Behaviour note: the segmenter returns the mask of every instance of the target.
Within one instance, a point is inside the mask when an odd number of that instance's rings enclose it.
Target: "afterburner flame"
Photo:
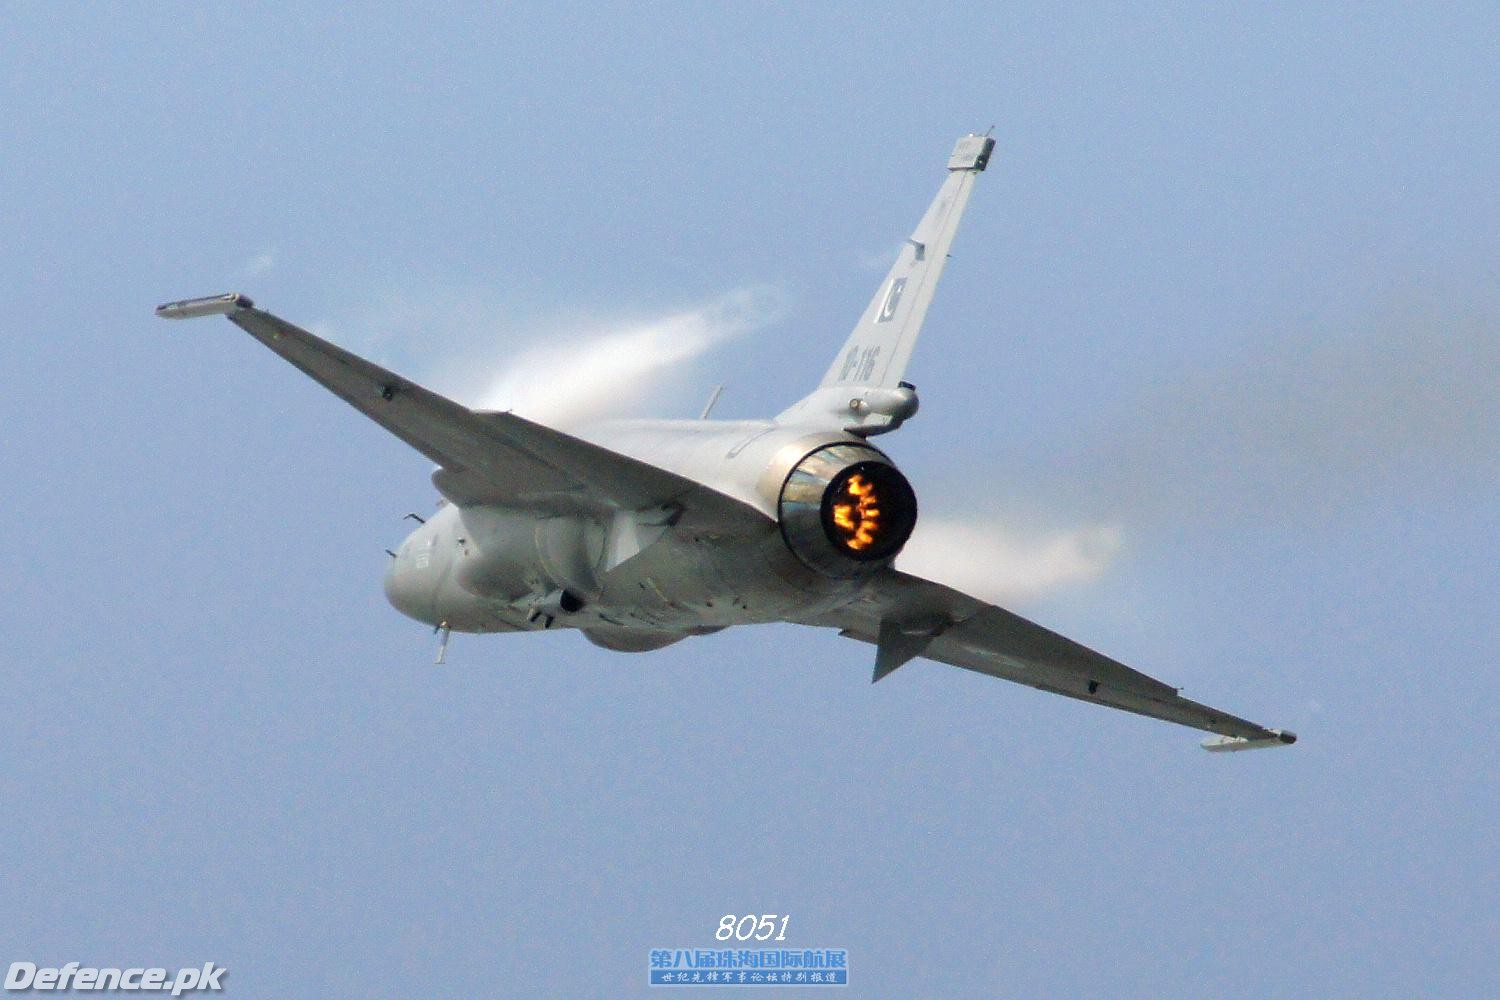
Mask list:
[[[778,508],[784,538],[794,555],[816,572],[836,577],[854,577],[878,571],[899,551],[910,535],[917,516],[916,499],[904,476],[881,455],[866,445],[840,442],[811,453],[798,464],[784,482]]]
[[[835,503],[832,508],[833,523],[840,529],[842,543],[852,551],[861,551],[873,544],[880,528],[879,499],[874,485],[858,473],[849,478],[842,491],[852,502]]]

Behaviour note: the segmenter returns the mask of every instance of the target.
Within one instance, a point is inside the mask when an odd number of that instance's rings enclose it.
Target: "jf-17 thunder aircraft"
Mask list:
[[[874,681],[922,656],[1064,696],[1204,730],[1207,750],[1228,751],[1291,744],[1297,737],[1185,698],[1175,688],[1005,610],[893,566],[915,525],[919,506],[911,484],[872,439],[900,428],[918,412],[918,396],[905,373],[973,186],[990,161],[994,139],[970,134],[956,142],[938,193],[817,387],[770,420],[612,420],[558,431],[507,412],[470,409],[268,313],[239,293],[167,303],[155,312],[172,320],[220,314],[438,465],[432,477],[441,506],[392,553],[384,588],[395,609],[440,631],[439,663],[451,632],[523,632],[570,627],[610,651],[648,651],[740,624],[783,622],[831,628],[875,647]]]

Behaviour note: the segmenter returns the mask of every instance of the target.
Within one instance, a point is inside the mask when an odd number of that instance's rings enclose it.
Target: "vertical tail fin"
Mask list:
[[[842,422],[854,433],[871,434],[893,429],[915,411],[915,394],[902,381],[976,177],[987,166],[995,141],[987,136],[970,135],[959,139],[948,162],[949,174],[838,355],[834,359],[817,390],[777,417],[784,422]]]

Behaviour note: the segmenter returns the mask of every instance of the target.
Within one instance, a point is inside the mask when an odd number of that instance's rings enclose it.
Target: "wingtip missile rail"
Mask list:
[[[211,315],[227,315],[240,309],[253,308],[254,304],[250,298],[239,293],[227,293],[222,295],[182,300],[167,303],[157,306],[154,313],[159,317],[169,319],[188,319]]]
[[[1294,732],[1276,729],[1270,730],[1271,736],[1262,738],[1253,738],[1222,736],[1206,739],[1200,744],[1204,750],[1211,752],[1235,752],[1289,745],[1298,741]]]

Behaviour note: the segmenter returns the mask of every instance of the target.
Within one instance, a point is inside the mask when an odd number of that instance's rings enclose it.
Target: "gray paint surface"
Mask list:
[[[973,184],[992,156],[995,140],[970,134],[955,143],[943,185],[817,390],[769,423],[628,421],[582,428],[577,437],[509,414],[473,411],[255,307],[249,298],[235,293],[163,304],[155,312],[166,319],[194,319],[220,314],[440,466],[432,479],[451,504],[422,525],[393,553],[384,588],[394,607],[443,633],[438,662],[445,662],[449,633],[577,629],[605,648],[643,652],[738,625],[784,621],[827,626],[877,645],[874,681],[919,655],[1094,703],[1191,726],[1221,736],[1206,749],[1279,747],[1297,738],[1178,696],[1177,690],[1002,609],[891,567],[916,518],[875,480],[869,535],[846,541],[829,520],[843,477],[892,466],[883,454],[859,442],[895,430],[916,411],[916,395],[904,375]],[[799,475],[808,486],[806,525],[793,521],[789,505]],[[883,411],[866,391],[899,388],[899,409]]]
[[[1497,147],[1495,13],[1489,5],[1315,9],[881,7],[802,9],[630,6],[591,9],[409,10],[9,8],[0,96],[1,505],[9,563],[0,580],[1,821],[0,954],[7,960],[224,964],[228,995],[429,997],[503,994],[522,975],[530,995],[616,997],[637,990],[649,946],[703,941],[730,910],[790,911],[789,939],[850,947],[861,996],[1467,996],[1496,994],[1494,850],[1496,534]],[[164,325],[141,307],[180,294],[240,287],[355,352],[448,391],[426,359],[486,372],[537,336],[563,351],[580,328],[671,313],[753,282],[782,288],[783,312],[653,387],[641,410],[695,418],[712,384],[727,383],[716,418],[770,414],[821,370],[893,259],[945,142],[995,121],[1003,149],[974,198],[911,369],[924,409],[883,444],[922,493],[922,529],[950,516],[995,519],[1020,540],[1097,519],[1120,526],[1121,547],[1099,576],[999,601],[1206,697],[1299,730],[1293,751],[1212,757],[1185,747],[1183,731],[919,660],[870,686],[870,648],[820,629],[754,625],[627,659],[565,634],[455,638],[448,668],[433,669],[430,632],[391,612],[378,585],[386,556],[433,501],[428,462],[223,323]]]

